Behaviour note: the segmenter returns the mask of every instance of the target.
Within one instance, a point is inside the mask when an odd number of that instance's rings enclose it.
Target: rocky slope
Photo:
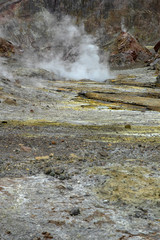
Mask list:
[[[19,16],[25,18],[30,16],[41,9],[46,8],[52,12],[62,13],[72,15],[76,17],[78,24],[83,18],[85,25],[86,29],[88,32],[96,34],[99,38],[101,45],[106,44],[104,43],[113,37],[113,35],[120,31],[121,27],[121,23],[123,22],[128,30],[136,37],[142,41],[147,44],[155,44],[157,40],[159,40],[160,31],[157,26],[159,25],[160,19],[159,13],[160,7],[160,2],[156,0],[140,1],[136,0],[132,1],[127,0],[123,1],[113,0],[94,1],[88,0],[80,0],[76,1],[70,0],[41,0],[37,1],[33,0],[16,0],[8,1],[0,0],[0,16],[6,16],[6,13]]]

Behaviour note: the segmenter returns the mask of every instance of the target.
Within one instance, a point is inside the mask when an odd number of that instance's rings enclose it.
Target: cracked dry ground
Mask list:
[[[118,73],[119,75],[107,83],[97,83],[89,80],[75,81],[54,81],[41,79],[39,75],[32,79],[25,75],[23,70],[23,74],[16,75],[16,80],[1,79],[0,94],[1,103],[0,130],[0,240],[41,240],[45,239],[64,240],[91,239],[128,240],[160,240],[159,212],[160,204],[159,156],[160,146],[160,137],[159,88],[154,87],[155,81],[154,72],[143,69],[126,70]]]

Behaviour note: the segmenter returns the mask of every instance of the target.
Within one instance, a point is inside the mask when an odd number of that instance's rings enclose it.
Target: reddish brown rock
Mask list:
[[[110,61],[112,65],[120,66],[124,66],[134,64],[138,62],[146,62],[151,56],[152,55],[150,51],[146,48],[141,45],[130,33],[126,32],[121,32],[118,36],[114,42],[111,47]]]

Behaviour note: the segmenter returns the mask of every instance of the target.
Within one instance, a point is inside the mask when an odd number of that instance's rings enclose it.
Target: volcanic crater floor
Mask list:
[[[160,145],[160,89],[156,85],[156,77],[155,72],[144,68],[114,71],[113,78],[105,82],[96,82],[86,79],[79,81],[60,79],[62,80],[49,79],[38,69],[32,78],[31,70],[18,68],[12,79],[1,77],[0,88],[0,103],[1,107],[0,124],[0,240],[42,240],[47,239],[62,240],[105,240],[160,240],[160,179],[159,175]]]

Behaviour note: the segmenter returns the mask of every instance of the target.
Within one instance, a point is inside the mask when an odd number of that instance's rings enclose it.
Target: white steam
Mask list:
[[[121,22],[121,31],[123,32],[127,32],[126,26],[125,25],[125,21],[124,17],[122,17]]]
[[[38,62],[37,66],[46,70],[52,71],[61,78],[62,77],[66,79],[73,79],[77,80],[84,79],[89,79],[97,81],[104,81],[110,77],[109,68],[108,70],[107,60],[105,64],[100,61],[99,49],[94,43],[94,38],[88,35],[85,31],[83,25],[78,27],[73,23],[73,19],[67,16],[62,19],[58,21],[55,17],[45,12],[40,18],[43,18],[43,22],[47,22],[48,30],[50,31],[49,35],[51,36],[52,40],[50,44],[50,52],[44,56],[42,61]]]
[[[70,17],[66,16],[60,19],[50,14],[46,10],[34,16],[34,20],[28,24],[22,22],[20,23],[15,20],[11,22],[5,27],[5,31],[12,29],[12,34],[10,30],[11,41],[22,47],[24,50],[23,61],[33,67],[37,67],[53,72],[60,78],[79,80],[84,79],[88,79],[98,81],[103,81],[110,78],[110,74],[107,59],[103,56],[99,56],[99,48],[96,46],[94,38],[86,33],[83,25],[79,26],[75,25],[74,20]]]
[[[83,26],[78,27],[74,25],[70,17],[66,17],[58,23],[59,27],[53,29],[54,35],[53,44],[52,46],[54,50],[56,47],[54,43],[59,43],[61,46],[56,55],[54,55],[54,51],[52,57],[48,59],[44,59],[41,63],[37,64],[42,68],[55,72],[59,77],[63,77],[67,79],[73,79],[77,80],[84,79],[89,79],[97,81],[104,81],[110,77],[109,68],[108,70],[107,60],[105,64],[100,61],[99,48],[94,44],[94,40],[92,36],[87,35],[85,31]],[[54,17],[54,24],[57,24],[57,21]]]
[[[0,80],[1,78],[4,79],[2,78],[6,79],[13,80],[13,76],[11,72],[8,68],[7,65],[6,66],[4,62],[0,57]]]
[[[73,79],[77,80],[84,79],[89,79],[97,81],[101,81],[105,80],[110,77],[109,76],[108,66],[100,62],[100,58],[98,54],[98,47],[92,43],[90,38],[87,39],[83,39],[80,44],[77,50],[79,53],[78,57],[76,57],[76,61],[72,62],[68,61],[67,59],[65,60],[60,56],[62,55],[54,56],[51,60],[47,61],[45,60],[38,64],[39,67],[55,72],[59,77],[63,77],[67,79]]]

